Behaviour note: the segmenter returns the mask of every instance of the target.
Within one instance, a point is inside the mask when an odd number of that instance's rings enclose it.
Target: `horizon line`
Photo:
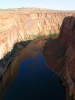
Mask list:
[[[51,10],[64,11],[75,11],[75,10],[71,10],[65,9],[66,10],[62,9],[53,9],[42,7],[12,7],[10,8],[0,8],[0,10],[4,10],[8,9],[6,10],[13,9],[22,9],[31,8],[36,9],[34,8],[39,9],[44,9]]]

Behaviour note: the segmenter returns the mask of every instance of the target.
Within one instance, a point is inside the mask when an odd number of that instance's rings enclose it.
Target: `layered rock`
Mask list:
[[[75,12],[58,11],[54,11],[46,9],[33,9],[29,8],[31,9],[17,9],[9,11],[6,11],[0,12],[0,59],[8,52],[13,48],[13,44],[17,41],[24,40],[33,36],[38,35],[38,33],[44,34],[46,35],[55,33],[59,33],[59,29],[61,25],[62,21],[64,18],[64,17],[68,16],[75,15]]]
[[[64,18],[62,25],[61,25],[59,37],[47,43],[46,44],[44,52],[44,56],[46,60],[47,66],[57,73],[60,77],[62,81],[64,86],[65,86],[66,94],[66,96],[67,100],[75,100],[75,17],[71,16],[72,17],[68,17]]]

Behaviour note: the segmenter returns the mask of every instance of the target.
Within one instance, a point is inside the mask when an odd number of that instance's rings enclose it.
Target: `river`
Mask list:
[[[1,89],[3,85],[3,88],[1,92],[0,90],[0,95],[2,96],[1,100],[66,100],[64,87],[62,85],[58,75],[57,75],[52,71],[45,65],[45,61],[43,55],[43,49],[45,48],[43,48],[46,42],[47,42],[46,39],[42,38],[43,39],[36,39],[32,41],[28,44],[26,48],[25,47],[19,55],[21,56],[18,56],[14,59],[17,59],[19,63],[17,66],[14,62],[10,67],[9,67],[3,76],[0,82],[1,87]],[[16,60],[12,61],[15,62],[16,62]]]

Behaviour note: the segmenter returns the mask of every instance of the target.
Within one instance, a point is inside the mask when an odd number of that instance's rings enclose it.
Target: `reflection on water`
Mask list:
[[[45,62],[43,57],[41,53],[46,42],[44,39],[37,39],[28,44],[28,46],[19,53],[19,54],[14,60],[11,65],[4,74],[0,82],[0,100],[61,100],[65,100],[65,92],[61,84],[60,83],[58,76],[55,74],[49,69],[45,66]],[[23,59],[27,59],[26,60],[22,61]],[[1,98],[4,96],[4,98],[2,99]],[[20,63],[20,67],[19,65]]]
[[[29,59],[27,59],[22,62],[21,63],[19,67],[19,71],[17,76],[16,78],[11,85],[6,94],[3,100],[65,100],[65,93],[63,88],[61,84],[60,83],[58,76],[56,75],[50,70],[46,67],[44,62],[45,62],[42,55],[40,54],[36,56]]]
[[[26,48],[24,48],[14,60],[11,65],[7,70],[1,78],[0,76],[0,100],[1,100],[4,95],[5,95],[7,90],[12,82],[16,76],[18,71],[18,67],[20,63],[22,60],[35,55],[39,54],[42,50],[44,45],[45,45],[46,41],[42,38],[43,39],[39,38],[41,39],[36,39],[32,41],[28,44]]]
[[[18,66],[15,67],[15,66],[8,68],[6,72],[4,74],[0,79],[0,100],[2,100],[2,98],[5,94],[8,88],[14,79],[17,74],[18,70]]]
[[[40,51],[42,51],[44,46],[47,41],[43,39],[36,39],[34,40],[28,44],[28,45],[25,49],[24,48],[20,54],[20,60],[24,58],[24,59],[27,58],[34,56],[40,53],[42,52]]]

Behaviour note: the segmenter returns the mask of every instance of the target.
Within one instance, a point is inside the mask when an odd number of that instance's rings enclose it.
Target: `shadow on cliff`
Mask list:
[[[27,45],[31,40],[27,40],[27,41],[16,42],[13,47],[11,51],[10,51],[0,60],[0,73],[1,75],[0,76],[4,74],[3,73],[1,70],[4,69],[4,72],[6,70],[13,60],[23,48],[25,48]]]

